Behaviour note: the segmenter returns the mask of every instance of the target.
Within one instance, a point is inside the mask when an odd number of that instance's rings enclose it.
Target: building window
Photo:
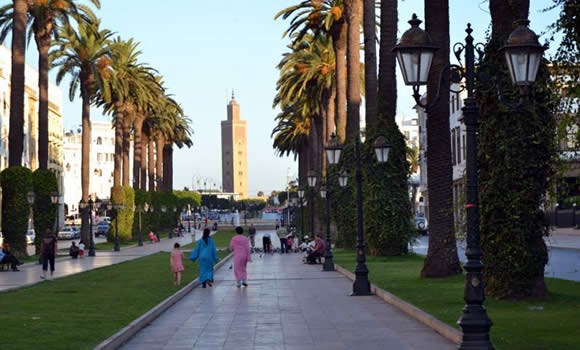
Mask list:
[[[97,153],[97,161],[101,162],[102,160],[102,155],[104,154],[100,153]]]
[[[457,148],[457,153],[456,151],[457,158],[457,162],[458,164],[461,163],[461,137],[460,128],[458,127],[456,127]]]
[[[466,160],[466,136],[464,135],[462,135],[462,142],[463,140],[462,146],[463,156],[463,160]]]
[[[98,145],[102,145],[102,138],[100,137],[98,137],[96,141],[97,146]]]
[[[456,156],[455,152],[456,148],[456,139],[455,134],[456,132],[454,128],[451,132],[451,142],[452,140],[451,151],[452,165],[456,165]]]

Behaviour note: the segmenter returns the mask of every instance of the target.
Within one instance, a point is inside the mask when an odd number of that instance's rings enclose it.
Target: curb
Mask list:
[[[197,278],[175,293],[164,300],[159,304],[138,318],[133,321],[127,326],[117,332],[107,339],[96,346],[93,350],[110,350],[117,349],[128,341],[137,333],[157,318],[164,312],[190,292],[196,287],[200,285],[199,278]],[[233,253],[231,253],[225,257],[214,266],[214,272],[224,265],[233,257]]]
[[[392,305],[403,312],[434,330],[445,338],[455,344],[460,345],[462,338],[462,332],[446,324],[427,313],[422,310],[373,284],[371,284],[371,292],[384,301]],[[338,265],[335,262],[335,270],[354,282],[356,276],[351,272]]]

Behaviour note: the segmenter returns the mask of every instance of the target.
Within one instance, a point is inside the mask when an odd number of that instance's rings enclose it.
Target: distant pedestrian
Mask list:
[[[174,285],[181,285],[181,275],[184,268],[182,260],[183,256],[182,252],[180,248],[180,244],[176,242],[174,245],[174,248],[171,254],[170,262],[172,271],[174,275]]]
[[[281,226],[276,232],[279,238],[281,246],[281,253],[284,254],[288,252],[287,239],[287,230],[285,226]]]
[[[82,257],[84,256],[85,248],[85,246],[83,242],[81,240],[78,246],[79,250],[79,256]]]
[[[17,267],[18,266],[22,264],[14,255],[12,255],[10,251],[6,242],[5,241],[0,249],[0,264],[10,264],[11,269],[15,272],[19,271]]]
[[[307,262],[310,264],[315,264],[317,260],[324,256],[326,247],[325,246],[324,241],[322,240],[320,235],[316,235],[315,242],[315,247],[312,253],[310,253],[307,257]]]
[[[234,256],[234,273],[236,281],[237,287],[240,288],[243,284],[244,288],[248,286],[247,281],[247,274],[246,267],[248,262],[251,262],[251,256],[249,246],[249,242],[247,238],[243,235],[243,228],[238,226],[235,230],[237,235],[233,237],[230,243],[230,248],[233,252]]]
[[[262,238],[263,248],[264,253],[272,253],[272,243],[271,238],[269,233],[264,233]]]
[[[253,251],[255,247],[255,240],[256,230],[253,224],[252,223],[249,229],[249,235],[251,250]]]
[[[204,289],[207,285],[212,286],[213,282],[213,265],[218,262],[217,251],[213,240],[210,236],[210,230],[205,227],[202,238],[196,245],[189,259],[194,262],[199,259],[199,267],[200,275],[199,279],[201,282]]]
[[[54,276],[55,266],[55,260],[57,249],[57,240],[50,229],[47,229],[44,237],[41,244],[42,264],[43,265],[41,278],[46,280],[48,267],[50,264],[50,277],[52,280]]]
[[[72,258],[73,259],[77,259],[79,254],[79,248],[76,244],[73,240],[69,249],[69,254]]]

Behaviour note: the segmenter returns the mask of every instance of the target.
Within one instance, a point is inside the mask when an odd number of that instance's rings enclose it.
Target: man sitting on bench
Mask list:
[[[325,245],[323,240],[322,240],[320,235],[316,235],[315,242],[315,246],[313,252],[308,255],[307,258],[307,263],[310,264],[316,264],[317,259],[319,259],[325,255]]]

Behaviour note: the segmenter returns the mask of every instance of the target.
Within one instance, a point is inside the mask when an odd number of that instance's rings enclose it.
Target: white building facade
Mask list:
[[[24,127],[24,146],[22,160],[22,165],[29,168],[33,171],[38,168],[38,115],[39,107],[38,72],[28,64],[25,66]],[[63,138],[63,126],[62,93],[61,89],[49,81],[48,97],[49,101],[49,118],[48,122],[49,134],[49,150],[48,169],[56,173],[59,185],[59,192],[62,196],[63,190],[62,174],[63,170],[62,154]],[[10,105],[11,51],[4,46],[0,45],[0,172],[8,167],[8,154],[9,148],[8,144]],[[64,210],[61,202],[59,209],[59,218],[62,224]]]
[[[114,130],[111,122],[95,121],[91,121],[91,130],[90,169],[89,194],[91,198],[104,200],[109,198],[111,189],[113,182],[115,142]],[[81,183],[82,139],[82,129],[67,131],[64,136],[63,156],[64,162],[64,201],[67,207],[68,215],[73,215],[78,213],[78,205],[81,199],[82,191]],[[130,152],[130,163],[132,164],[132,152]]]
[[[465,91],[459,92],[450,92],[449,99],[449,112],[451,161],[453,169],[452,177],[453,181],[453,187],[454,221],[457,230],[460,230],[464,222],[464,213],[463,206],[465,202],[466,178],[465,180],[466,158],[466,131],[462,112],[463,102],[467,95]],[[419,196],[419,211],[428,216],[428,210],[429,203],[427,179],[427,163],[428,159],[427,138],[427,119],[428,117],[423,108],[415,106],[418,115],[419,135],[419,148],[420,152],[419,161],[420,165]],[[455,84],[450,90],[458,91],[459,87]],[[422,103],[426,103],[426,95],[422,96]]]

